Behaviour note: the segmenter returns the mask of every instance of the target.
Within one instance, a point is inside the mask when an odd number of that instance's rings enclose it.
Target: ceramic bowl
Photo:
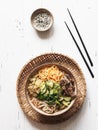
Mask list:
[[[71,72],[66,68],[60,64],[55,63],[57,64],[53,63],[46,63],[44,64],[43,64],[39,66],[34,69],[33,68],[33,72],[32,70],[31,72],[27,78],[25,83],[26,93],[26,94],[28,101],[32,108],[33,109],[39,113],[46,116],[55,116],[60,115],[68,111],[73,105],[76,99],[76,98],[72,100],[69,106],[59,111],[55,112],[51,114],[46,113],[40,109],[39,109],[31,102],[28,92],[27,88],[29,83],[29,79],[34,75],[41,69],[45,67],[49,67],[50,66],[55,65],[61,70],[65,72],[70,75],[70,76],[74,81],[75,91],[75,95],[77,95],[77,87],[76,82]]]
[[[36,29],[38,31],[43,32],[48,30],[52,27],[54,20],[52,13],[46,9],[42,8],[40,8],[36,10],[32,13],[31,18],[31,23],[34,29]]]

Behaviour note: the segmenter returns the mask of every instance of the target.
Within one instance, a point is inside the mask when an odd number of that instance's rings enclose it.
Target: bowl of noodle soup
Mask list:
[[[31,73],[29,75],[26,81],[26,95],[29,103],[32,107],[32,109],[33,109],[39,113],[46,116],[56,116],[64,113],[68,111],[73,105],[75,101],[77,94],[77,87],[75,79],[71,72],[66,68],[62,65],[61,64],[47,63],[47,64],[45,63],[33,69]]]

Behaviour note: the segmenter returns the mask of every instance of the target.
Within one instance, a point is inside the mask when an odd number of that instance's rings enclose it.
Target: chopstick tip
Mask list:
[[[93,68],[93,63],[91,61],[91,65]]]
[[[68,11],[69,11],[68,7],[67,10]]]
[[[63,22],[67,25],[66,21]]]

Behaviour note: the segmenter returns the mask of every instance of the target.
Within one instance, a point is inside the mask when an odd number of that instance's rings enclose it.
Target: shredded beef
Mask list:
[[[74,99],[75,95],[74,92],[75,90],[74,83],[73,79],[68,76],[65,76],[60,82],[60,84],[63,90],[64,95],[73,97]]]

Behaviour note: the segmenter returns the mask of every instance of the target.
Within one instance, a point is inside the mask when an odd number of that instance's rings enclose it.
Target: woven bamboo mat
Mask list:
[[[77,63],[72,59],[68,57],[61,54],[51,53],[47,54],[44,54],[37,57],[33,59],[28,63],[24,66],[20,73],[18,77],[17,84],[17,95],[19,103],[22,109],[27,116],[29,118],[33,121],[37,121],[38,122],[51,124],[61,122],[70,118],[73,114],[77,112],[82,105],[84,101],[86,94],[86,83],[82,72]],[[32,70],[36,67],[40,65],[44,64],[46,63],[58,63],[63,65],[64,66],[71,72],[75,79],[77,84],[77,89],[78,91],[77,96],[75,102],[71,108],[66,112],[61,115],[52,117],[45,116],[38,113],[32,108],[27,99],[27,98],[25,90],[25,83],[27,79],[27,78]]]

